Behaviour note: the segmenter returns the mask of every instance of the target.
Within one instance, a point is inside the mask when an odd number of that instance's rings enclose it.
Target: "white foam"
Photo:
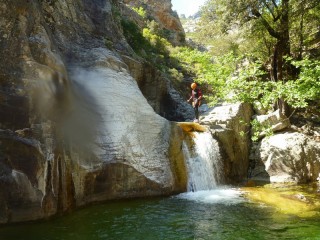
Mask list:
[[[183,149],[186,161],[188,172],[188,191],[197,191],[215,189],[217,185],[220,181],[222,177],[221,176],[223,172],[222,165],[222,161],[220,156],[218,143],[212,136],[208,131],[203,133],[194,133],[194,147],[188,150],[188,146],[185,142],[183,145]]]
[[[245,201],[243,194],[240,190],[232,188],[219,188],[217,189],[205,191],[189,192],[183,193],[178,195],[177,198],[184,199],[197,202],[205,203],[216,204],[216,203],[229,205],[236,204],[240,203]]]

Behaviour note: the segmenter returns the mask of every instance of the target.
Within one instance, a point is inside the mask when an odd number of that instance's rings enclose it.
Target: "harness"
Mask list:
[[[202,97],[202,93],[200,89],[194,89],[196,90],[192,90],[192,98],[193,100],[198,99],[201,95]]]
[[[197,104],[195,106],[195,102],[198,98],[202,96],[202,93],[200,89],[194,89],[196,90],[192,90],[192,96],[193,104],[192,102],[193,107],[197,107],[201,105],[201,100],[198,100]]]

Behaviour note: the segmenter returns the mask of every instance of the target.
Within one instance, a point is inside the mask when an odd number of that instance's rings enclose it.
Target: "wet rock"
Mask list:
[[[236,181],[238,182],[243,180],[247,177],[247,173],[249,164],[250,134],[249,135],[251,117],[253,113],[250,104],[225,104],[211,108],[206,112],[202,114],[200,118],[201,124],[207,125],[218,140],[224,153],[224,158],[223,159],[225,167],[225,177],[231,181]]]
[[[119,8],[117,1],[82,1],[78,0],[66,1],[31,1],[17,0],[10,4],[10,8],[5,4],[0,4],[1,19],[0,26],[0,52],[5,58],[0,58],[0,223],[16,222],[46,218],[56,214],[62,214],[76,207],[99,201],[110,199],[162,195],[185,191],[186,181],[181,148],[182,140],[179,134],[180,128],[157,114],[151,106],[158,110],[157,100],[147,102],[137,82],[129,73],[127,62],[123,61],[118,52],[113,52],[105,46],[105,37],[115,43],[113,47],[125,55],[130,55],[130,49],[124,39],[114,13]]]

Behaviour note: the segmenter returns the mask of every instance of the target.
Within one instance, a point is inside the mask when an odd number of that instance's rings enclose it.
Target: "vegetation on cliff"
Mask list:
[[[320,2],[313,0],[307,0],[303,2],[294,0],[272,1],[261,1],[257,0],[249,2],[242,0],[233,1],[225,0],[214,1],[209,0],[202,9],[200,21],[198,21],[196,30],[192,34],[193,39],[182,46],[174,46],[167,40],[166,35],[157,28],[155,23],[146,17],[146,13],[141,7],[134,10],[146,20],[145,28],[140,30],[141,36],[148,42],[139,41],[141,46],[136,52],[152,61],[159,69],[172,78],[175,83],[181,84],[182,80],[190,77],[201,84],[206,96],[206,102],[213,104],[219,101],[237,101],[253,103],[260,111],[265,112],[278,108],[288,117],[295,110],[311,108],[319,103],[320,89],[320,66],[319,38]],[[319,111],[313,108],[314,119],[320,123]],[[123,25],[125,33],[127,26]]]

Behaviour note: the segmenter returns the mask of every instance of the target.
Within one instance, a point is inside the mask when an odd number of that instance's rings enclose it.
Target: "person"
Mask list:
[[[202,97],[202,93],[195,82],[194,81],[191,85],[192,93],[191,91],[191,96],[188,100],[188,102],[189,104],[191,100],[192,101],[192,105],[194,109],[195,115],[195,122],[199,122],[199,111],[198,109],[201,104]]]

